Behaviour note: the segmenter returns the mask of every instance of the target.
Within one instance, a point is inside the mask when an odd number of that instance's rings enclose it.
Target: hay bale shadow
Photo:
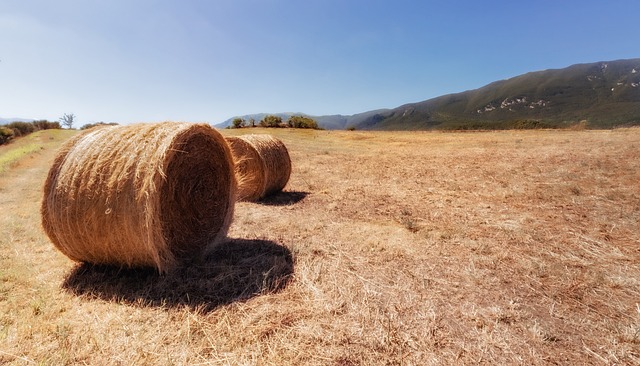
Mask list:
[[[286,206],[293,205],[301,201],[309,195],[309,192],[295,191],[281,191],[272,194],[257,201],[256,203],[269,206]]]
[[[222,305],[238,301],[243,301],[262,294],[279,292],[287,285],[294,270],[292,254],[288,249],[272,241],[259,240],[231,239],[216,248],[202,260],[182,266],[164,275],[151,268],[133,269],[102,265],[80,264],[69,273],[62,286],[66,290],[76,295],[146,307],[185,307],[202,312],[209,312]]]

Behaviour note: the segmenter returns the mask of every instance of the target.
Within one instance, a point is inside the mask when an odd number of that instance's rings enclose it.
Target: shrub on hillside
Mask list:
[[[25,122],[17,121],[1,126],[0,127],[2,130],[0,133],[0,145],[8,142],[15,137],[19,137],[24,136],[37,131],[51,129],[61,129],[59,122],[52,122],[45,120],[39,120],[31,122]]]
[[[287,123],[289,127],[296,128],[301,128],[318,129],[318,126],[316,121],[310,118],[302,116],[292,116],[288,119]]]
[[[506,124],[507,129],[548,129],[559,128],[556,124],[538,120],[516,120],[510,124]]]
[[[37,120],[32,122],[36,130],[60,129],[61,129],[60,123],[56,121],[57,122],[53,122],[46,120]]]
[[[4,144],[11,140],[14,136],[14,132],[12,129],[2,126],[0,126],[0,145]]]
[[[17,137],[26,135],[35,131],[36,129],[33,123],[27,122],[12,122],[8,124],[5,127],[12,129],[14,133],[14,137],[15,135]]]

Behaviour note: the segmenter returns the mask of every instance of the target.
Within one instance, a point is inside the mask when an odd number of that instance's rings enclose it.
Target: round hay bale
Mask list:
[[[265,184],[265,180],[264,165],[257,150],[245,141],[237,137],[225,137],[231,149],[235,164],[235,173],[238,184],[237,199],[243,201],[254,201],[260,198]]]
[[[282,190],[288,182],[291,172],[291,161],[287,148],[279,139],[267,134],[252,134],[238,137],[227,137],[234,158],[236,175],[238,182],[238,200],[249,201],[255,201]]]
[[[225,238],[233,213],[236,184],[231,153],[223,137],[208,124],[166,123],[105,127],[87,130],[64,144],[55,159],[45,183],[41,211],[44,230],[56,247],[72,260],[97,264],[112,264],[130,267],[151,266],[164,273],[182,260],[196,257]]]

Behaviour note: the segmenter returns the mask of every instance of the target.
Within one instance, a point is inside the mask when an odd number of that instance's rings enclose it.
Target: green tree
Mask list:
[[[272,115],[266,115],[260,122],[260,126],[265,127],[279,127],[282,122],[282,118],[278,116]]]
[[[292,116],[288,119],[287,123],[289,127],[298,128],[305,128],[318,129],[318,126],[316,121],[310,118],[302,116]]]
[[[241,128],[245,126],[245,122],[244,119],[237,117],[238,118],[234,118],[232,122],[234,128]]]

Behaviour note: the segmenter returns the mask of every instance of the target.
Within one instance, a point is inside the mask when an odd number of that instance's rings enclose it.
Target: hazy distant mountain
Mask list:
[[[34,119],[16,118],[1,118],[0,116],[0,124],[7,124],[13,122],[30,122],[34,121]]]
[[[590,127],[607,128],[622,125],[640,125],[640,63],[640,59],[622,60],[572,65],[566,68],[533,72],[492,83],[478,89],[443,96],[416,103],[406,104],[396,108],[376,110],[353,115],[310,116],[323,128],[332,129],[354,128],[362,129],[413,130],[444,129],[508,128],[560,127],[577,123],[583,120],[588,121]],[[258,123],[267,113],[240,116],[245,119],[254,118]],[[284,120],[294,113],[278,113]],[[224,127],[231,124],[232,118],[217,126]]]

